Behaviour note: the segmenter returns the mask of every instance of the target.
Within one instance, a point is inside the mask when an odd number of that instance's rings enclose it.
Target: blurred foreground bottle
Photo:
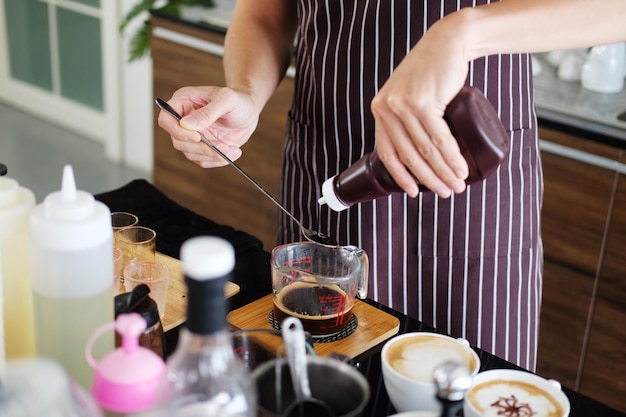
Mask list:
[[[5,377],[0,382],[0,416],[5,417],[103,417],[102,412],[89,393],[76,384],[67,374],[61,365],[52,360],[38,357],[24,358],[8,360]]]
[[[31,276],[29,248],[29,216],[36,202],[33,192],[19,185],[16,180],[6,177],[7,169],[5,165],[0,164],[0,304],[4,306],[0,312],[4,318],[4,327],[0,329],[0,335],[4,329],[4,339],[6,358],[11,358],[23,356],[34,356],[35,352],[33,310]]]
[[[153,415],[182,417],[199,416],[205,417],[256,416],[256,391],[252,378],[244,366],[235,355],[232,345],[231,334],[227,328],[226,316],[227,312],[224,290],[226,281],[234,269],[235,261],[234,249],[230,243],[220,238],[212,237],[196,237],[185,242],[181,249],[181,258],[188,290],[187,323],[181,330],[177,348],[167,361],[167,376],[162,393],[159,397],[160,406]]]
[[[140,345],[140,335],[146,330],[147,322],[137,313],[119,314],[114,322],[103,325],[92,334],[85,349],[85,355],[89,363],[96,371],[90,394],[102,408],[106,417],[117,417],[148,410],[154,406],[158,388],[165,370],[165,364],[162,358],[151,350]],[[104,358],[98,362],[94,359],[91,350],[95,342],[103,335],[114,330],[122,337],[121,346],[110,353]]]
[[[72,167],[64,166],[62,189],[48,195],[42,204],[36,206],[30,215],[30,234],[35,320],[35,342],[38,356],[54,359],[62,365],[74,380],[85,388],[89,388],[93,377],[93,370],[84,358],[84,350],[91,333],[102,325],[114,320],[113,285],[113,240],[110,210],[103,203],[96,201],[92,195],[84,191],[77,190]],[[100,357],[114,348],[114,337],[112,332],[109,337],[102,337],[93,350],[95,357]]]

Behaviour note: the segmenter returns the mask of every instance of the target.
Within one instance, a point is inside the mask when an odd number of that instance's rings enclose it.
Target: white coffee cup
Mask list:
[[[584,88],[591,91],[610,94],[619,93],[624,89],[624,75],[626,64],[626,51],[624,42],[607,45],[594,46],[591,50],[585,62],[582,67],[581,76],[581,83]]]
[[[559,78],[566,81],[577,82],[581,80],[581,76],[582,68],[587,58],[587,52],[583,52],[582,50],[573,50],[565,55],[558,67],[557,72],[558,79]]]
[[[396,414],[389,416],[390,417],[439,417],[442,415],[438,412],[430,411],[410,411],[408,412],[404,412]]]
[[[554,380],[548,380],[527,371],[504,369],[483,371],[475,376],[471,388],[467,391],[463,407],[464,417],[492,417],[502,416],[505,409],[511,410],[512,408],[533,417],[568,417],[570,410],[570,404],[568,399],[561,389],[560,383]]]
[[[436,396],[436,387],[433,381],[433,373],[436,368],[448,361],[456,361],[466,366],[472,375],[476,375],[480,367],[480,359],[466,340],[453,338],[445,335],[427,332],[413,332],[396,336],[385,343],[381,352],[382,372],[386,390],[393,405],[397,412],[418,411],[430,411],[441,412],[441,405]]]

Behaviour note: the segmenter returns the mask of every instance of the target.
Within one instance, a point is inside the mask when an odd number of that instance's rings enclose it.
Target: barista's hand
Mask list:
[[[432,26],[399,65],[371,103],[371,108],[376,121],[376,145],[379,156],[396,182],[411,196],[416,196],[419,191],[414,178],[443,198],[449,197],[452,192],[461,193],[465,188],[465,179],[468,174],[468,166],[461,154],[457,143],[443,118],[445,108],[463,86],[468,72],[468,61],[465,57],[460,33],[448,34],[441,20]]]
[[[240,147],[247,142],[257,125],[259,112],[252,99],[249,95],[226,87],[185,87],[176,91],[172,97],[168,100],[168,104],[182,116],[181,123],[165,112],[161,111],[158,118],[158,125],[171,135],[173,147],[183,153],[187,159],[204,168],[223,166],[227,164],[221,157],[200,141],[200,133],[215,144],[222,152],[232,160],[238,159],[242,153]]]

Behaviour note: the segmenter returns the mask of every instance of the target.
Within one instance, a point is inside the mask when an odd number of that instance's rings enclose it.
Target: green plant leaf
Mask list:
[[[158,0],[141,0],[131,8],[120,25],[120,31],[123,31],[129,23],[144,12],[152,9],[154,5]]]
[[[139,59],[146,55],[150,48],[150,29],[149,20],[146,19],[143,24],[131,37],[130,41],[129,62]],[[181,7],[187,5],[199,5],[205,7],[215,7],[214,0],[168,0],[163,6],[156,8],[158,11],[178,17],[181,13]],[[129,23],[144,13],[155,9],[155,5],[159,0],[139,0],[129,11],[125,16],[119,27],[120,32],[123,32]]]
[[[147,55],[149,51],[150,47],[150,26],[148,21],[145,21],[143,25],[136,31],[134,35],[131,39],[129,47],[129,62],[139,59]]]

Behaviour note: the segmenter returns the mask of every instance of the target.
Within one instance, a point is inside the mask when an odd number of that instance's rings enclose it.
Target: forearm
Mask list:
[[[460,39],[467,61],[487,55],[505,53],[530,53],[586,47],[622,41],[626,41],[626,0],[504,0],[500,2],[474,8],[468,8],[449,16],[433,26],[434,32],[443,31],[456,34],[456,39]]]
[[[260,110],[271,96],[280,82],[291,60],[296,23],[294,1],[280,1],[238,0],[232,21],[227,33],[225,41],[224,68],[227,86],[234,89],[245,92],[251,96]]]

